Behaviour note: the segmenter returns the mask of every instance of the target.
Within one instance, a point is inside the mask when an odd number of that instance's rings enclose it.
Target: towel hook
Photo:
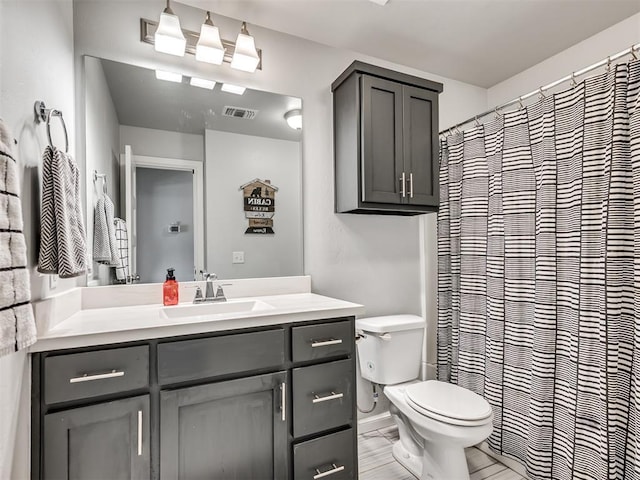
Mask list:
[[[103,192],[106,196],[107,192],[107,188],[106,179],[107,175],[98,173],[96,169],[93,172],[93,178],[94,186],[98,179],[102,179],[103,183],[102,185],[103,187]]]
[[[66,125],[61,111],[56,109],[47,109],[45,103],[42,101],[36,101],[34,105],[36,120],[39,123],[46,121],[46,130],[50,147],[55,148],[51,136],[51,127],[50,123],[53,116],[59,117],[63,127],[65,139],[65,153],[68,153],[69,147],[68,135]]]

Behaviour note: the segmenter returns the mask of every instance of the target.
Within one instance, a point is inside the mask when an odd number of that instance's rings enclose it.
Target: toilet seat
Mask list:
[[[474,426],[486,424],[490,419],[492,415],[491,407],[485,399],[471,391],[453,384],[431,380],[408,385],[405,389],[405,397],[409,406],[418,412],[435,420],[454,425],[467,426]]]

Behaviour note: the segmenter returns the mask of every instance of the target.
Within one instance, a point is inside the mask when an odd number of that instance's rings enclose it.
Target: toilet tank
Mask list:
[[[356,319],[356,332],[361,335],[357,342],[357,351],[362,377],[378,384],[389,385],[410,381],[418,378],[421,364],[423,340],[426,323],[423,318],[413,315],[393,315]]]

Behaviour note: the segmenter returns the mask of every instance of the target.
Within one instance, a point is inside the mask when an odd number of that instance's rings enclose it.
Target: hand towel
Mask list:
[[[47,274],[57,274],[62,278],[74,277],[85,274],[87,269],[87,257],[86,238],[81,205],[79,169],[72,157],[54,147],[47,146],[43,156],[41,222],[41,232],[38,271]]]
[[[116,268],[116,276],[117,280],[124,281],[126,282],[129,275],[128,243],[128,234],[126,222],[122,219],[116,217],[114,221],[116,241],[116,245],[119,259],[119,264]]]
[[[94,261],[108,266],[117,267],[119,264],[119,259],[116,241],[114,219],[114,204],[105,192],[97,201],[94,212],[94,226],[93,257]]]
[[[36,341],[36,328],[30,300],[30,282],[27,264],[26,244],[22,229],[23,225],[21,203],[19,197],[19,182],[18,167],[10,149],[11,136],[0,118],[0,357],[27,347]]]

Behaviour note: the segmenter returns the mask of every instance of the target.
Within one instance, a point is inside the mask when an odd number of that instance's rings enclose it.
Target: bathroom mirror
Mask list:
[[[164,281],[166,268],[174,267],[178,281],[201,279],[200,270],[212,272],[224,279],[297,275],[303,274],[302,207],[301,174],[302,132],[289,126],[284,114],[302,108],[301,99],[247,88],[242,94],[224,91],[220,82],[214,85],[173,72],[160,72],[109,60],[86,56],[83,60],[85,95],[87,226],[90,253],[104,251],[105,237],[94,229],[95,206],[104,193],[113,201],[115,217],[125,220],[127,239],[118,230],[117,259],[130,265],[117,276],[115,268],[94,262],[88,285],[120,283],[138,275],[141,283]]]

